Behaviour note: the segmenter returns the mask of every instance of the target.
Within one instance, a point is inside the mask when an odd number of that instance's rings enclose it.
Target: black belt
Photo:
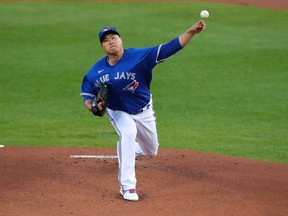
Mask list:
[[[143,108],[139,110],[134,113],[130,113],[128,114],[136,115],[141,113],[147,110],[151,107],[151,104],[149,104]]]

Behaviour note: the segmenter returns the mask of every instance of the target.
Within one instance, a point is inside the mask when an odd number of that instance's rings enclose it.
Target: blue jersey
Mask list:
[[[175,53],[182,48],[178,37],[168,43],[146,48],[134,48],[124,49],[124,54],[116,64],[112,66],[107,63],[108,56],[106,56],[97,62],[88,72],[83,78],[81,90],[81,94],[84,98],[84,101],[88,99],[93,99],[97,93],[99,89],[98,87],[100,83],[105,83],[109,88],[109,92],[107,102],[107,108],[114,110],[118,110],[133,114],[147,105],[151,99],[150,86],[152,79],[152,70],[156,65]]]

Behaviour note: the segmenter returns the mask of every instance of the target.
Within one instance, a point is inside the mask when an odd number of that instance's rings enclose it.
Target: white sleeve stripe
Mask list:
[[[93,98],[95,97],[95,95],[88,93],[80,93],[80,96],[89,96]]]
[[[167,59],[168,58],[158,60],[158,59],[160,52],[161,48],[163,44],[159,45],[156,58],[156,64],[157,64]]]

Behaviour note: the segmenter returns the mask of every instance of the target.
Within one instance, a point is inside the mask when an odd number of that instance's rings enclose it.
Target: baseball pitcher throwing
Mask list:
[[[136,189],[135,162],[135,158],[146,156],[156,156],[158,151],[159,146],[152,97],[150,90],[150,86],[152,79],[152,70],[155,66],[168,58],[187,45],[194,35],[205,29],[205,24],[202,19],[194,24],[178,37],[174,38],[170,42],[154,46],[143,48],[124,48],[122,39],[119,32],[115,27],[107,26],[100,30],[99,34],[99,38],[102,50],[107,54],[104,57],[95,63],[94,65],[83,78],[81,89],[81,95],[84,99],[84,106],[95,115],[101,117],[106,113],[119,136],[119,140],[117,143],[117,150],[119,167],[118,178],[120,185],[120,193],[125,200],[138,201],[139,199]]]

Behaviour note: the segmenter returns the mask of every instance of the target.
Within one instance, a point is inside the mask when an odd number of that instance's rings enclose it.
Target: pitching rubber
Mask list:
[[[99,159],[115,159],[119,158],[115,155],[70,155],[70,158],[78,158],[83,159],[81,158],[85,158],[89,159],[87,158],[91,158],[94,159],[92,158]]]

